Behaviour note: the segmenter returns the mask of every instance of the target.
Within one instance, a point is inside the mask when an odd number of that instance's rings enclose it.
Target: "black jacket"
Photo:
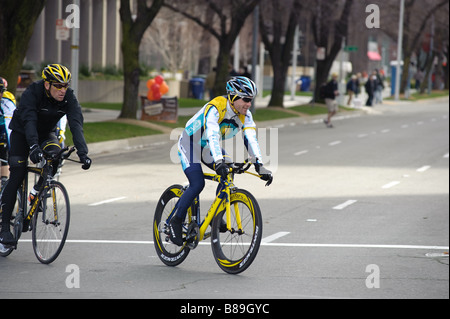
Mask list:
[[[334,99],[335,99],[335,91],[339,90],[338,89],[338,86],[337,81],[333,80],[331,80],[326,84],[325,93],[325,98]]]
[[[25,135],[29,146],[39,143],[39,136],[47,135],[54,130],[59,120],[66,114],[68,123],[73,136],[73,140],[78,154],[80,158],[87,155],[88,151],[83,132],[83,117],[80,106],[71,88],[68,87],[64,100],[60,102],[58,102],[46,94],[43,80],[32,83],[25,91],[21,97],[19,106],[16,108],[9,126],[12,131],[16,131]]]

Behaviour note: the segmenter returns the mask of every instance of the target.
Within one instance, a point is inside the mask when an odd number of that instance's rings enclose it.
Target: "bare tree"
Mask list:
[[[325,59],[316,61],[316,83],[314,93],[314,99],[317,100],[319,96],[320,85],[326,81],[333,62],[341,49],[344,37],[347,37],[350,12],[354,0],[327,1],[329,0],[320,0],[316,1],[310,1],[308,6],[312,17],[312,27],[314,40],[316,47],[320,47],[325,48]]]
[[[219,42],[219,52],[217,58],[217,70],[214,88],[214,95],[224,94],[225,85],[229,74],[229,66],[232,47],[247,17],[261,0],[230,0],[225,3],[221,0],[172,0],[165,3],[164,5],[172,10],[181,14],[195,22],[214,36]],[[214,15],[214,19],[201,13],[212,12]],[[212,20],[218,23],[207,23]],[[209,11],[205,10],[205,4],[209,9]]]
[[[442,9],[447,8],[444,12],[445,14],[446,27],[448,30],[448,8],[449,0],[407,0],[405,3],[402,51],[403,55],[403,69],[400,88],[400,92],[403,93],[407,85],[412,58],[415,53],[417,56],[426,35],[430,33],[431,27],[430,27],[432,15],[441,14]],[[383,2],[382,10],[382,14],[384,18],[384,26],[381,30],[394,40],[398,40],[398,28],[399,6],[398,1]],[[429,51],[425,68],[429,71],[437,51]],[[421,84],[426,85],[426,80]]]
[[[46,0],[24,0],[20,1],[12,0],[2,0],[0,6],[0,75],[8,80],[9,85],[7,89],[14,94],[17,86],[17,79],[21,69],[27,50],[29,41],[32,35],[34,26],[38,17],[45,6]]]
[[[197,34],[202,30],[197,24],[186,18],[182,18],[178,15],[174,15],[172,11],[163,8],[158,15],[158,16],[144,34],[144,41],[148,42],[151,46],[152,50],[155,49],[161,56],[166,66],[174,75],[179,70],[188,68],[191,57],[199,57],[200,46],[194,44],[197,38]]]
[[[269,53],[271,60],[274,74],[271,99],[270,100],[268,106],[279,106],[283,107],[283,103],[287,74],[287,72],[292,60],[291,54],[293,49],[295,30],[299,22],[299,16],[301,8],[301,0],[285,1],[281,2],[277,0],[265,0],[262,4],[263,10],[260,11],[260,20],[261,36],[265,46]]]
[[[124,77],[124,99],[120,118],[130,118],[135,119],[137,110],[139,82],[139,46],[145,31],[155,18],[163,4],[165,0],[153,0],[152,5],[148,8],[146,0],[137,0],[137,13],[134,19],[132,15],[130,4],[130,0],[121,0],[120,12],[120,16],[122,24],[122,28],[123,38],[121,47],[123,55]]]

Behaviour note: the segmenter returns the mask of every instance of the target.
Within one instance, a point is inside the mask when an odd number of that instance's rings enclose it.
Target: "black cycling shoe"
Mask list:
[[[182,246],[183,244],[182,231],[182,221],[180,217],[174,216],[170,222],[169,225],[170,235],[170,239],[174,244],[178,246]]]
[[[0,233],[0,243],[4,244],[5,245],[9,245],[13,246],[17,243],[14,237],[11,232],[12,231],[6,230],[1,232]]]

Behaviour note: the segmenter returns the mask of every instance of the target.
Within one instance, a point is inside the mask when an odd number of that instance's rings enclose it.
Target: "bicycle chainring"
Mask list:
[[[185,237],[187,247],[192,250],[196,248],[198,246],[199,240],[199,227],[197,223],[195,222],[191,222],[187,230],[186,237],[186,239]]]

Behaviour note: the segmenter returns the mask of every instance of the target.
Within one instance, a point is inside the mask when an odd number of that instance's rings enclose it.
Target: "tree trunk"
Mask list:
[[[124,95],[123,106],[119,118],[129,118],[136,119],[138,105],[139,83],[140,82],[139,77],[139,42],[134,41],[124,34],[124,37],[122,47],[123,56],[124,76]]]
[[[224,83],[226,83],[229,77],[229,67],[230,55],[231,49],[226,47],[224,43],[221,42],[219,52],[216,63],[217,67],[216,68],[216,77],[213,90],[213,95],[215,96],[226,95],[226,88]]]
[[[123,55],[124,83],[124,98],[121,112],[118,118],[127,118],[136,119],[138,102],[139,80],[139,47],[144,33],[156,16],[165,0],[153,0],[151,7],[147,7],[146,0],[138,0],[137,7],[137,14],[135,19],[132,18],[130,6],[130,0],[121,0],[120,10],[119,11],[122,24],[122,30],[123,38],[121,46]]]
[[[1,76],[7,79],[8,83],[8,90],[14,94],[16,90],[18,77],[28,48],[28,44],[33,32],[35,23],[45,5],[46,0],[23,0],[21,1],[2,1],[0,8],[0,66]]]

